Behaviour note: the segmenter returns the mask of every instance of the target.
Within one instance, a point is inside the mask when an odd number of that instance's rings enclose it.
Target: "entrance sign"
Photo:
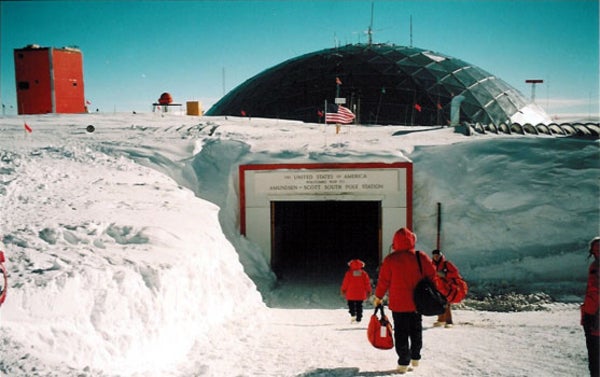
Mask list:
[[[397,191],[400,178],[396,172],[388,169],[356,170],[348,170],[341,169],[334,171],[329,170],[303,171],[269,171],[259,172],[255,174],[254,186],[255,192],[267,195],[296,194],[334,194],[369,193],[376,194],[388,191]]]

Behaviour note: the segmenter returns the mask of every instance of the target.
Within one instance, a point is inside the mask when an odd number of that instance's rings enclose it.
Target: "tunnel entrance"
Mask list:
[[[368,272],[373,275],[381,257],[381,228],[382,214],[380,201],[344,201],[327,200],[323,201],[271,201],[271,267],[279,279],[292,280],[339,280],[347,268],[346,262],[357,257],[366,263]]]
[[[269,300],[282,301],[274,298],[285,291],[285,301],[294,307],[303,307],[322,304],[313,293],[325,290],[332,295],[330,303],[340,302],[339,288],[350,259],[358,258],[366,262],[366,269],[372,280],[376,279],[379,263],[389,252],[388,245],[397,229],[404,226],[412,228],[412,163],[407,161],[387,162],[332,162],[280,163],[248,164],[239,166],[240,233],[257,246],[257,250],[277,277],[276,288],[271,291]]]

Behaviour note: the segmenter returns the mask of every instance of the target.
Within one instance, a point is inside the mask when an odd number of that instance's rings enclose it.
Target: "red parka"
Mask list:
[[[600,293],[599,288],[600,281],[599,262],[599,250],[600,242],[598,239],[594,239],[591,244],[590,251],[594,258],[594,260],[590,265],[588,271],[588,279],[584,301],[581,307],[582,323],[593,336],[600,336],[599,322],[599,315],[600,309],[599,297]]]
[[[357,259],[355,259],[348,262],[349,268],[344,277],[341,288],[342,293],[345,295],[346,300],[351,301],[358,301],[365,300],[372,291],[370,282],[370,278],[366,271],[363,270],[365,263]]]
[[[389,291],[389,300],[388,307],[394,312],[416,312],[416,307],[413,298],[413,291],[418,282],[424,277],[428,277],[439,287],[440,283],[431,260],[426,253],[421,252],[420,257],[423,273],[421,276],[416,256],[415,248],[416,240],[416,235],[406,228],[401,228],[395,233],[392,246],[393,252],[384,259],[381,265],[375,294],[379,298],[383,298],[385,293]]]
[[[432,262],[440,278],[440,284],[439,289],[442,294],[445,295],[450,303],[458,303],[462,301],[467,294],[468,288],[466,283],[460,274],[457,267],[451,262],[447,260],[442,253],[437,261],[433,260]]]

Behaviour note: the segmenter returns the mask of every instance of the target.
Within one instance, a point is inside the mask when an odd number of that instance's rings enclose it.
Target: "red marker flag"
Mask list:
[[[32,130],[30,126],[26,123],[24,123],[24,127],[25,131],[29,132],[27,133],[32,133]]]
[[[420,105],[419,104],[415,104],[414,107],[418,112],[421,112],[422,109]]]
[[[0,271],[2,274],[3,280],[3,284],[0,284],[0,305],[2,305],[6,298],[8,282],[7,279],[7,274],[8,276],[6,269],[4,265],[5,259],[4,252],[0,250]]]

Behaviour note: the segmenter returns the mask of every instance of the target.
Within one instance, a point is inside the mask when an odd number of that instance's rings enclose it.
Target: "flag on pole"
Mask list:
[[[348,124],[352,122],[355,118],[355,114],[354,114],[348,109],[341,105],[333,104],[332,103],[327,105],[327,111],[325,115],[325,123],[333,123]]]
[[[31,133],[32,133],[32,128],[26,123],[24,123],[24,128],[26,132]]]
[[[421,112],[422,109],[420,105],[418,103],[414,105],[414,108],[419,112]]]

